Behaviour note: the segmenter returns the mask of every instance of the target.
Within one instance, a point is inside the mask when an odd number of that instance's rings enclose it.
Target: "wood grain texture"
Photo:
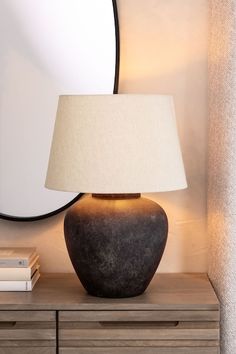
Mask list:
[[[0,340],[0,347],[16,347],[14,348],[21,347],[56,347],[56,341],[54,340]]]
[[[73,340],[78,339],[99,340],[136,340],[140,339],[147,340],[219,340],[219,333],[218,329],[197,329],[199,328],[191,329],[147,329],[107,329],[67,329],[59,330],[59,338],[62,340]]]
[[[171,321],[173,322],[166,321],[162,321],[154,322],[156,321],[140,322],[129,322],[112,321],[108,322],[59,322],[59,330],[70,329],[100,329],[107,329],[105,330],[114,329],[134,329],[132,330],[141,329],[169,329],[173,330],[184,329],[219,329],[219,322],[181,322]]]
[[[96,322],[97,321],[148,321],[219,321],[219,311],[167,311],[130,311],[125,311],[59,311],[59,321],[61,322],[86,321],[84,322],[92,321]]]
[[[219,348],[193,348],[185,347],[175,348],[173,353],[173,348],[128,348],[124,347],[120,348],[116,348],[110,347],[112,348],[62,348],[59,350],[59,354],[115,354],[191,354],[219,354]]]
[[[91,347],[89,348],[96,347],[105,347],[120,347],[170,347],[174,348],[179,347],[219,347],[219,341],[215,341],[195,340],[194,341],[188,340],[147,340],[121,340],[123,341],[117,340],[112,340],[112,344],[110,340],[71,340],[67,341],[59,340],[59,347],[84,347],[82,348]],[[192,348],[189,348],[190,353]]]
[[[55,311],[0,311],[0,322],[9,321],[30,321],[28,322],[37,321],[47,321],[52,322],[56,320],[56,315]]]
[[[6,329],[0,330],[0,340],[51,340],[56,340],[56,331],[53,329],[44,329],[40,328],[36,329],[24,328],[26,329],[16,329],[10,330],[12,329]]]
[[[28,293],[10,292],[4,292],[0,293],[0,309],[3,310],[96,310],[161,310],[198,310],[206,311],[219,309],[219,303],[206,275],[204,274],[186,274],[179,273],[175,274],[159,274],[155,276],[145,293],[134,298],[117,299],[97,298],[86,294],[86,293],[75,274],[52,274],[42,275],[32,292]]]
[[[41,348],[43,347],[37,348],[29,348],[21,347],[23,348],[18,348],[12,347],[14,348],[8,347],[4,348],[0,348],[0,354],[56,354],[56,348]]]

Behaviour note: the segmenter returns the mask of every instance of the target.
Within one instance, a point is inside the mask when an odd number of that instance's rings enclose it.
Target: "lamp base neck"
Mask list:
[[[141,194],[139,193],[131,193],[127,194],[92,194],[92,197],[102,199],[136,199],[141,197]]]

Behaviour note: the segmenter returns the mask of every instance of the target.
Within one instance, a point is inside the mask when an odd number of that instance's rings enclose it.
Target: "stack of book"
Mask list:
[[[39,257],[37,253],[35,248],[12,248],[0,247],[0,291],[31,291],[36,283],[40,276],[39,269]]]

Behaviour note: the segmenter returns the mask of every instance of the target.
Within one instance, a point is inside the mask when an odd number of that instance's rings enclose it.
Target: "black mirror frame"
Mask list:
[[[119,81],[120,59],[120,44],[119,23],[117,5],[117,4],[116,0],[112,0],[113,10],[114,14],[115,36],[116,53],[115,68],[114,85],[113,90],[113,94],[117,94],[118,92]],[[60,213],[68,208],[81,198],[83,195],[83,193],[79,193],[75,198],[65,205],[51,212],[37,216],[29,217],[23,217],[13,216],[1,213],[0,214],[0,219],[9,220],[9,221],[28,222],[36,221],[48,218],[55,215]]]

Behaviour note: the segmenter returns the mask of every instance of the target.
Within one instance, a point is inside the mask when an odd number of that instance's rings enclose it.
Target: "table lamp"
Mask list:
[[[82,284],[88,293],[95,296],[116,298],[136,296],[144,292],[155,273],[161,259],[167,239],[168,223],[165,211],[154,201],[141,197],[140,193],[168,191],[185,188],[186,180],[176,126],[173,100],[171,96],[158,95],[115,94],[117,95],[60,95],[45,187],[55,190],[90,193],[81,199],[68,210],[64,222],[65,241],[72,264]]]

